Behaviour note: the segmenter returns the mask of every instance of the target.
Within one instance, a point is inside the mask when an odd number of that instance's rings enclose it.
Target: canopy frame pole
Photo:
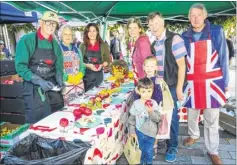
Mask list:
[[[35,3],[47,9],[56,13],[57,13],[59,12],[47,6],[36,1],[32,1]]]
[[[107,28],[107,22],[105,21],[105,17],[102,17],[102,21],[100,23],[100,36],[102,36],[102,40],[105,41]]]
[[[223,13],[236,9],[234,8],[230,8],[232,9],[228,9],[217,13],[212,14],[208,14],[208,16],[213,16]]]
[[[118,2],[115,2],[106,13],[105,21],[107,21],[108,17],[115,6]]]
[[[236,5],[231,1],[230,3],[232,4],[235,9],[236,7]]]
[[[89,18],[78,12],[74,9],[67,5],[62,2],[58,2],[61,4],[71,10],[75,12],[77,12],[75,13],[81,16],[87,20],[87,21],[91,20]]]

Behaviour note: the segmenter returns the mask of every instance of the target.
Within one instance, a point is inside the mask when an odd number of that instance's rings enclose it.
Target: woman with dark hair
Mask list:
[[[82,51],[83,58],[84,64],[85,62],[86,70],[85,75],[83,79],[85,88],[85,92],[91,89],[96,86],[99,86],[103,80],[103,67],[107,67],[110,61],[109,54],[109,48],[108,44],[104,42],[101,38],[99,34],[99,30],[98,26],[94,23],[89,23],[86,27],[84,31],[84,35],[83,39],[84,43],[83,42],[80,46],[81,53]]]

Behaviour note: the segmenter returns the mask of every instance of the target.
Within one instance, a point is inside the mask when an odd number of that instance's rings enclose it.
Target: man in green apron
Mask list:
[[[63,85],[63,58],[61,50],[59,45],[53,37],[53,35],[59,22],[58,15],[50,11],[46,11],[39,22],[41,27],[35,32],[27,34],[21,38],[17,45],[16,52],[16,58],[15,64],[17,73],[23,78],[23,96],[25,104],[26,109],[25,114],[27,123],[34,123],[49,115],[52,111],[57,110],[63,107],[63,98],[61,92],[52,90],[56,86],[62,89]]]

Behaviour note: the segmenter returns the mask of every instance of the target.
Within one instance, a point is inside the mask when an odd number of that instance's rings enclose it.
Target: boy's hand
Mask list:
[[[150,113],[153,111],[153,108],[149,106],[145,106],[147,107],[147,112]]]

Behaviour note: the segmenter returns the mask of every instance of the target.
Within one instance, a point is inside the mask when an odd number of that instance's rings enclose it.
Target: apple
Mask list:
[[[100,102],[96,102],[96,106],[99,108],[102,108],[102,103]]]
[[[94,64],[97,70],[100,66],[100,64]]]
[[[89,100],[88,103],[88,105],[94,105],[95,101],[96,100]]]
[[[103,107],[104,109],[108,107],[109,106],[111,105],[109,104],[103,104]]]
[[[13,80],[9,80],[8,83],[9,84],[13,84],[15,82]]]
[[[86,116],[90,116],[92,114],[92,110],[91,109],[86,107],[84,111],[82,113]]]
[[[64,127],[68,126],[69,122],[67,118],[61,118],[60,121],[60,126]]]
[[[147,107],[152,107],[153,105],[152,100],[147,100],[146,99],[145,104]]]
[[[83,112],[79,109],[75,109],[73,112],[73,115],[76,117],[81,117],[82,113]]]
[[[84,103],[80,104],[80,107],[85,107],[86,105],[87,104]]]
[[[105,98],[108,98],[110,96],[109,93],[105,93]]]
[[[87,108],[84,106],[82,106],[78,109],[83,112],[85,112],[83,111]]]
[[[96,97],[95,101],[97,102],[101,102],[102,100],[102,98],[100,97]]]

